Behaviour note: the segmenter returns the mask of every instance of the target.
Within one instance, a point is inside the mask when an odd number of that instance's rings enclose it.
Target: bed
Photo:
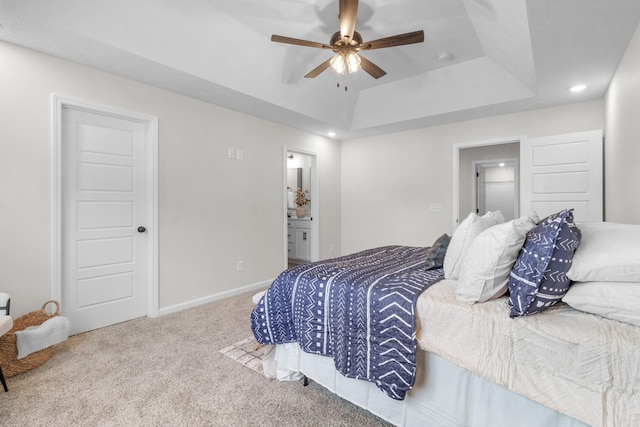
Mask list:
[[[541,220],[532,216],[506,223],[498,216],[471,216],[461,224],[446,245],[440,239],[428,248],[384,247],[285,271],[279,279],[290,282],[289,306],[294,313],[306,304],[295,304],[296,297],[314,309],[331,300],[324,292],[320,297],[309,295],[301,282],[328,283],[355,283],[357,292],[373,294],[377,284],[396,289],[400,281],[415,287],[416,297],[401,310],[409,313],[401,322],[411,323],[411,329],[400,334],[412,337],[391,350],[407,363],[384,372],[362,375],[365,371],[351,370],[350,364],[358,364],[358,346],[353,347],[354,354],[344,357],[348,351],[318,352],[309,331],[315,328],[330,349],[334,343],[331,330],[340,316],[330,315],[332,308],[321,308],[321,317],[306,315],[301,317],[320,319],[318,323],[293,320],[292,333],[265,339],[266,323],[284,314],[280,310],[268,320],[272,293],[282,293],[282,288],[273,284],[252,312],[252,325],[257,341],[276,345],[275,356],[279,378],[294,378],[298,372],[397,426],[592,426],[615,427],[640,425],[640,254],[640,226],[603,223],[574,226],[570,209]],[[368,267],[386,265],[361,285],[361,274],[348,273],[351,264],[362,257],[372,260]],[[356,340],[362,338],[348,319],[338,336]],[[528,271],[536,272],[543,279],[536,291],[530,291],[532,279]],[[425,263],[434,266],[432,256],[440,256],[445,252],[442,268],[425,269]],[[412,374],[386,384],[384,379],[399,371]],[[389,339],[375,336],[363,339],[382,344]],[[358,298],[344,299],[340,313]],[[540,252],[541,241],[546,243],[549,253]],[[364,324],[359,330],[368,331],[371,325]],[[401,266],[395,272],[392,263]]]

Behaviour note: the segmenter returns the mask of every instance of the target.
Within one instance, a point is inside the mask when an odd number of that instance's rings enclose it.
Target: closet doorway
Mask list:
[[[490,211],[500,210],[504,216],[506,222],[516,218],[518,210],[518,196],[519,184],[518,159],[514,158],[508,158],[506,159],[484,160],[476,160],[472,161],[472,167],[475,177],[475,184],[472,188],[473,191],[472,196],[476,213],[481,216]]]
[[[285,233],[285,251],[284,262],[285,268],[300,264],[319,260],[319,191],[316,153],[301,149],[285,147],[284,156],[284,205]]]
[[[490,189],[489,200],[490,205],[494,204],[499,197],[501,205],[507,204],[514,207],[510,210],[514,218],[518,217],[520,204],[519,197],[519,187],[518,172],[520,153],[520,141],[525,137],[511,137],[502,139],[461,143],[453,145],[452,154],[452,191],[453,195],[452,202],[452,230],[456,229],[457,225],[472,212],[479,213],[480,210],[496,210],[492,206],[486,207],[487,193],[484,185],[485,194],[479,194],[483,189],[481,185],[479,189],[477,164],[487,167],[497,166],[501,163],[513,162],[514,172],[514,179],[512,183],[512,190],[506,191],[497,190],[498,185]],[[510,194],[511,201],[505,197],[506,192]],[[484,201],[484,206],[478,206]],[[491,180],[498,180],[491,176]]]
[[[519,183],[515,186],[518,192],[513,199],[519,199],[514,217],[524,214],[537,213],[540,218],[569,207],[574,208],[574,218],[576,222],[598,222],[603,220],[603,183],[602,158],[603,136],[602,129],[531,138],[518,137],[495,140],[454,144],[452,148],[452,180],[453,206],[452,230],[472,211],[471,206],[470,188],[474,187],[474,182],[470,176],[475,170],[466,166],[467,162],[500,158],[517,158]]]

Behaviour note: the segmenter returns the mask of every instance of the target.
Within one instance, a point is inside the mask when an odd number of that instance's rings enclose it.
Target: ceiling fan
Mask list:
[[[359,54],[363,50],[370,50],[424,42],[424,34],[422,30],[387,37],[363,43],[361,35],[355,29],[358,4],[358,0],[339,0],[339,31],[333,34],[328,44],[321,43],[277,35],[272,35],[271,41],[308,47],[332,50],[336,54],[321,64],[303,77],[308,78],[314,78],[330,67],[343,75],[347,70],[351,74],[361,68],[377,80],[387,73],[376,65]]]

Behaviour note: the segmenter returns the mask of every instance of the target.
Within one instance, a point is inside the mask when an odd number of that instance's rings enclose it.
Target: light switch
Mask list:
[[[236,150],[236,159],[239,160],[243,160],[243,151],[241,150]]]
[[[442,207],[441,203],[431,203],[430,206],[430,211],[433,212],[440,212],[442,211]]]
[[[230,158],[234,158],[235,156],[234,149],[230,148],[228,150],[228,157]]]

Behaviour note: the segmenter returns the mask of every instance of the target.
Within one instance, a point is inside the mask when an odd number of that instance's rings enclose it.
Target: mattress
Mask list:
[[[532,316],[510,319],[506,297],[484,303],[470,304],[457,301],[455,297],[456,281],[444,280],[434,285],[418,299],[416,310],[419,330],[417,336],[419,346],[479,375],[533,400],[592,426],[623,427],[640,424],[640,328],[575,310],[562,303],[555,305],[544,312]]]

